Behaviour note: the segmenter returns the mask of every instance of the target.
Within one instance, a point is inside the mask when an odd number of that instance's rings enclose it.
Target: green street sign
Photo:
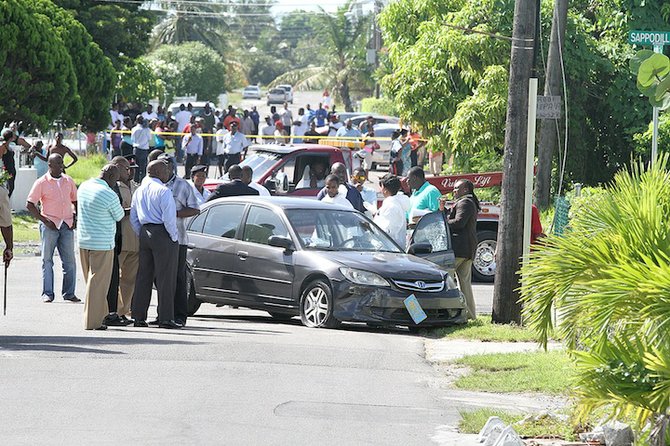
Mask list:
[[[629,44],[648,45],[659,46],[670,45],[670,31],[630,31],[629,34]]]

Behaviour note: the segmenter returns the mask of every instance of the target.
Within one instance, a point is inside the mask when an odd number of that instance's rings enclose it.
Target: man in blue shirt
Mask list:
[[[134,327],[147,327],[146,318],[151,299],[152,286],[155,281],[158,292],[158,311],[159,327],[171,329],[182,328],[174,320],[174,305],[179,247],[178,242],[177,215],[175,201],[171,191],[164,184],[170,179],[171,171],[165,161],[157,160],[150,162],[147,169],[148,177],[136,191],[132,199],[130,218],[133,229],[140,238],[139,269],[132,300],[132,314],[135,319]]]
[[[328,115],[327,111],[323,108],[322,103],[319,103],[318,109],[316,111],[314,116],[316,121],[316,126],[318,127],[322,127],[326,124],[326,120],[328,116]]]
[[[351,119],[347,119],[345,122],[345,126],[337,130],[336,137],[359,138],[362,136],[360,130],[354,127],[353,128],[353,123]]]
[[[122,219],[125,214],[116,194],[111,188],[119,178],[119,171],[116,165],[107,164],[102,170],[100,177],[85,181],[79,188],[77,206],[78,223],[77,227],[82,269],[87,283],[86,290],[86,298],[84,310],[84,324],[86,330],[103,330],[107,328],[103,321],[108,314],[107,295],[111,279],[114,260],[114,255],[116,223]]]
[[[409,223],[414,224],[425,214],[439,210],[439,201],[441,194],[437,188],[425,180],[425,173],[421,167],[417,166],[409,169],[407,178],[412,194],[410,198]]]

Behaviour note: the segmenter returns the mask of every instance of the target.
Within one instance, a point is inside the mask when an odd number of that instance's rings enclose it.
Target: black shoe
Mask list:
[[[157,319],[153,320],[149,322],[148,321],[148,325],[154,326],[155,325],[160,325],[161,322]]]
[[[183,328],[186,324],[186,321],[181,319],[175,319],[175,323],[182,326]]]
[[[172,320],[168,321],[163,321],[159,323],[159,328],[170,329],[180,329],[183,327],[175,322],[175,321]]]
[[[107,325],[104,325],[104,324],[99,327],[94,329],[95,330],[100,331],[105,330],[107,329]]]
[[[128,325],[133,323],[134,322],[133,320],[128,318],[124,315],[120,316],[120,317],[123,321],[128,323]]]
[[[126,326],[133,322],[126,319],[125,321],[115,313],[107,316],[105,318],[103,322],[105,324],[108,326]]]
[[[148,324],[143,320],[135,320],[133,324],[134,327],[148,327]]]
[[[81,300],[75,296],[70,296],[72,297],[65,297],[63,298],[66,302],[67,301],[74,303],[78,303],[82,301]]]

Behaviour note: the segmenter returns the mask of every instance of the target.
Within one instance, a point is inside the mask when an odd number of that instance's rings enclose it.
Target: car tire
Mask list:
[[[309,283],[305,288],[300,299],[300,315],[303,325],[312,328],[335,328],[339,325],[339,321],[333,317],[333,309],[332,292],[328,283],[321,279],[317,279]]]
[[[272,312],[268,312],[272,318],[277,320],[280,321],[288,321],[290,320],[295,316],[290,314]]]
[[[478,282],[493,283],[495,276],[495,252],[497,244],[497,232],[489,230],[477,231],[477,246],[473,262],[472,273],[473,279]]]
[[[195,292],[195,287],[193,279],[190,273],[187,273],[187,312],[188,316],[193,316],[198,310],[203,302],[197,298]]]

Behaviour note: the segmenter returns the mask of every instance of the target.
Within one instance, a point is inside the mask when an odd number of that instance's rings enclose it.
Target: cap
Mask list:
[[[161,153],[157,158],[157,160],[160,160],[174,163],[174,158],[171,154],[165,153]]]
[[[127,155],[124,155],[124,158],[128,161],[130,165],[128,166],[131,168],[138,168],[138,166],[136,163],[136,159],[135,155],[131,154]]]
[[[191,168],[191,175],[193,175],[199,172],[207,172],[207,166],[205,165],[197,165]]]

